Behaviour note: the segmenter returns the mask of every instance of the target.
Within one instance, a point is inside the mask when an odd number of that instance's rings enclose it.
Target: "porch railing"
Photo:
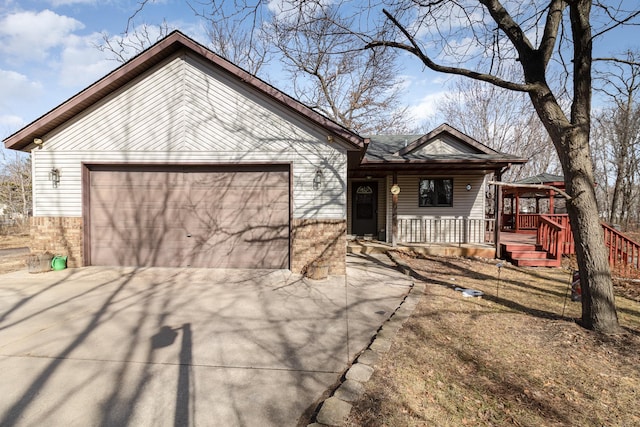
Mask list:
[[[517,216],[518,222],[518,228],[524,230],[533,230],[537,229],[540,215],[536,214],[521,214]]]
[[[564,244],[566,240],[567,228],[546,215],[539,215],[536,241],[538,245],[550,255],[550,258],[556,260],[558,266],[560,265],[563,253],[564,253]]]
[[[606,224],[602,223],[604,233],[605,243],[609,250],[609,263],[612,268],[631,268],[640,269],[640,244],[632,240],[617,230]]]
[[[405,218],[403,219],[398,219],[398,243],[424,243],[447,244],[483,243],[494,243],[495,219],[444,218]]]
[[[537,238],[537,242],[555,258],[560,254],[571,254],[575,253],[575,245],[568,215],[564,214],[557,214],[555,215],[540,215]],[[615,269],[622,269],[629,268],[640,269],[640,244],[632,240],[617,230],[605,223],[601,223],[603,230],[605,243],[609,252],[608,258],[610,266]],[[556,250],[558,242],[560,250]]]

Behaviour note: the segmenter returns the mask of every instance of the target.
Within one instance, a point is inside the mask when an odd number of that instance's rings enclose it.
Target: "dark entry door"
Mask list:
[[[377,236],[377,200],[378,186],[377,182],[363,182],[359,183],[355,182],[352,188],[352,198],[353,202],[352,209],[352,234],[362,236],[369,234]]]

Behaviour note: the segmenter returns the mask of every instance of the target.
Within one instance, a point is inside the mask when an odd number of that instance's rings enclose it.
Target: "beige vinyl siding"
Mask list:
[[[34,216],[82,216],[81,163],[165,163],[169,164],[238,163],[291,163],[293,184],[293,214],[296,218],[344,219],[346,215],[346,149],[339,142],[327,143],[326,132],[256,92],[216,70],[210,69],[193,57],[185,55],[171,58],[69,122],[44,137],[45,145],[32,151],[34,179]],[[53,189],[47,175],[53,166],[60,170],[61,180],[58,188]],[[323,186],[317,190],[313,188],[313,179],[318,168],[323,172]]]
[[[485,200],[484,195],[485,191],[484,186],[485,179],[484,175],[440,175],[424,174],[422,175],[399,176],[398,181],[401,191],[398,197],[398,219],[408,226],[403,230],[399,230],[399,241],[407,240],[411,236],[427,236],[427,242],[447,242],[464,239],[461,231],[457,228],[464,219],[484,219]],[[420,178],[453,178],[453,207],[419,207],[418,191]],[[482,234],[480,228],[481,221],[468,234],[476,237],[472,240],[481,240]],[[389,214],[387,220],[387,229],[391,230],[391,198],[389,197],[387,203],[387,207]],[[440,221],[435,228],[433,222],[423,220],[462,220],[460,221]],[[471,191],[466,190],[467,183],[472,185]],[[386,184],[391,186],[391,177]],[[389,233],[388,242],[392,238]],[[428,232],[423,229],[428,228]]]
[[[435,139],[413,151],[414,154],[432,155],[453,154],[473,153],[477,153],[477,151],[472,149],[473,148],[463,143],[452,136],[446,134],[442,134],[436,139]]]

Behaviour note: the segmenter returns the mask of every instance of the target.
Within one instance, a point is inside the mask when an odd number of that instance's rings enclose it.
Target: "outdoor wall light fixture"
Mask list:
[[[51,181],[52,185],[53,188],[57,188],[60,181],[60,173],[59,169],[53,167],[49,173],[49,180]]]
[[[317,170],[316,168],[315,175],[313,181],[313,187],[316,191],[317,190],[321,188],[323,179],[323,175],[322,171],[318,168]]]
[[[472,185],[471,184],[467,184],[465,188],[466,188],[466,191],[470,191],[472,189]]]

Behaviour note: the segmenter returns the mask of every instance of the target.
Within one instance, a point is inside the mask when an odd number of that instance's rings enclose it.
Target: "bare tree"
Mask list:
[[[439,114],[450,124],[494,149],[528,158],[527,164],[508,171],[503,175],[503,179],[515,180],[541,173],[558,173],[560,167],[557,155],[547,133],[535,112],[531,109],[529,101],[524,93],[507,90],[475,80],[457,78],[454,82],[450,93],[438,105]]]
[[[32,207],[31,161],[30,156],[26,156],[22,153],[14,153],[12,156],[5,152],[3,155],[3,162],[0,174],[0,207],[2,210],[2,217],[5,222],[13,224],[24,225],[28,220]]]
[[[409,132],[410,116],[400,102],[402,86],[399,80],[401,74],[396,61],[397,54],[391,50],[363,50],[363,41],[348,29],[353,20],[339,16],[335,7],[312,2],[290,3],[270,7],[260,1],[253,3],[241,1],[236,3],[233,8],[223,7],[226,3],[214,1],[192,2],[185,0],[185,4],[198,16],[206,21],[210,49],[253,74],[273,83],[273,78],[267,75],[266,65],[280,66],[285,73],[286,84],[280,81],[279,87],[290,91],[300,101],[346,127],[361,133],[388,133]],[[131,23],[142,11],[148,1],[140,1],[134,15],[130,19],[124,34],[113,37],[105,37],[100,49],[111,52],[117,60],[124,61],[148,46],[153,39],[147,26],[132,28]]]
[[[619,224],[626,230],[630,220],[637,219],[634,207],[638,201],[638,191],[637,186],[640,176],[639,166],[640,158],[640,106],[638,102],[640,87],[640,66],[637,59],[638,54],[628,50],[625,61],[614,62],[608,70],[597,73],[597,81],[601,86],[600,90],[610,99],[612,106],[600,112],[596,117],[596,123],[599,130],[599,136],[603,139],[604,153],[609,155],[610,166],[605,174],[610,174],[614,184],[610,190],[610,200],[608,214],[608,221]],[[600,162],[601,167],[608,167]]]
[[[256,32],[245,28],[239,22],[230,21],[210,21],[207,29],[207,33],[209,37],[209,47],[219,55],[249,72],[254,75],[260,75],[265,65],[270,63],[272,56],[267,33],[263,31]]]
[[[163,38],[170,33],[171,29],[165,21],[156,26],[145,24],[132,28],[128,28],[132,23],[132,18],[130,18],[127,28],[122,34],[113,36],[103,32],[101,43],[96,45],[96,48],[102,52],[108,52],[115,61],[123,63],[127,61],[137,54],[144,50]]]
[[[611,209],[610,197],[611,177],[613,176],[611,168],[611,145],[608,136],[608,125],[600,118],[598,113],[595,118],[595,122],[591,133],[592,155],[592,162],[594,166],[594,177],[596,184],[595,190],[601,219],[609,220]]]
[[[294,97],[337,122],[359,133],[385,134],[407,132],[409,119],[406,107],[400,107],[401,84],[398,79],[400,73],[396,60],[396,52],[389,50],[362,50],[362,41],[344,28],[351,27],[352,21],[338,15],[336,7],[319,5],[315,8],[313,13],[305,14],[298,11],[273,16],[270,27],[273,31],[273,39],[292,82]]]
[[[384,11],[388,24],[383,31],[373,37],[368,48],[384,46],[409,52],[432,70],[458,75],[489,83],[505,89],[527,93],[535,110],[553,141],[563,169],[568,192],[572,197],[568,210],[574,236],[577,258],[583,286],[582,321],[585,327],[604,332],[615,332],[619,329],[606,248],[599,220],[590,152],[589,136],[591,127],[592,51],[594,39],[617,27],[634,21],[640,14],[640,10],[623,10],[619,2],[612,6],[600,1],[582,0],[515,1],[485,0],[470,1],[438,0],[421,3],[399,0],[390,3]],[[567,85],[554,86],[549,79],[552,59],[564,67]],[[503,74],[506,64],[519,64],[521,73],[517,80]],[[591,22],[599,22],[591,13],[605,15],[606,24],[593,30]],[[569,112],[564,110],[559,100],[564,94],[565,86],[570,100]],[[456,62],[443,61],[439,53],[445,53]],[[461,36],[467,37],[465,46],[460,45]]]

